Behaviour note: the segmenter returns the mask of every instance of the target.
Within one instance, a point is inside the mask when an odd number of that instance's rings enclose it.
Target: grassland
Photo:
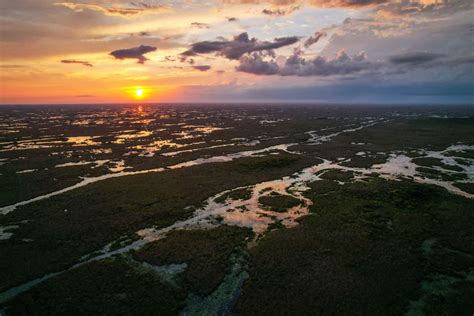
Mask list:
[[[316,182],[306,194],[315,203],[311,208],[312,214],[300,220],[300,225],[292,229],[272,231],[260,241],[259,246],[250,250],[250,277],[243,290],[235,313],[243,315],[262,314],[266,315],[305,314],[399,315],[409,311],[410,304],[422,300],[422,311],[428,313],[455,315],[468,314],[473,307],[469,296],[473,294],[472,269],[474,262],[474,237],[471,225],[474,221],[474,201],[454,196],[441,189],[407,182],[392,182],[375,178],[368,181],[341,185],[329,180]],[[436,240],[436,244],[428,255],[422,251],[427,240]],[[435,282],[440,278],[447,278],[453,281],[436,289]],[[432,285],[433,290],[427,290],[424,284]]]
[[[112,251],[140,238],[135,232],[147,228],[160,229],[189,218],[211,198],[226,191],[213,201],[248,200],[256,184],[272,180],[293,181],[304,168],[323,163],[324,159],[349,167],[368,168],[398,154],[409,156],[420,176],[452,183],[465,192],[473,192],[472,176],[459,166],[472,166],[472,150],[449,152],[460,164],[445,164],[442,159],[426,156],[426,152],[444,150],[453,144],[474,145],[472,110],[448,109],[457,118],[441,119],[428,117],[438,109],[384,108],[355,108],[267,107],[217,108],[197,107],[161,108],[142,117],[127,108],[121,112],[110,109],[101,110],[105,125],[80,126],[70,125],[80,115],[74,110],[62,112],[62,119],[50,124],[35,114],[29,123],[15,111],[9,116],[12,120],[31,124],[18,135],[0,135],[3,148],[24,139],[52,136],[63,140],[66,126],[70,136],[92,135],[101,145],[71,146],[0,152],[0,205],[5,206],[72,185],[83,178],[110,174],[111,161],[121,161],[133,171],[168,166],[197,159],[217,157],[284,144],[294,144],[285,149],[274,149],[246,157],[183,168],[109,179],[20,207],[0,218],[0,228],[7,227],[13,235],[0,241],[0,292],[52,272],[65,272],[26,291],[0,307],[9,315],[36,315],[93,314],[124,315],[146,314],[175,315],[183,311],[204,314],[269,315],[422,315],[472,315],[474,291],[474,233],[474,201],[437,186],[415,183],[411,177],[386,180],[373,173],[360,180],[358,172],[330,169],[317,172],[318,181],[304,183],[300,192],[307,200],[273,192],[271,188],[258,198],[258,208],[285,213],[289,208],[310,207],[310,214],[299,219],[297,227],[287,228],[278,220],[256,239],[250,228],[224,225],[222,217],[213,218],[213,226],[171,231],[166,236],[139,249],[67,270],[85,255],[90,255],[110,243]],[[149,157],[130,152],[161,139],[174,140],[178,146],[168,146]],[[156,131],[148,136],[116,144],[116,134],[144,129]],[[177,139],[193,126],[224,127],[216,132]],[[101,159],[110,161],[99,167],[93,164],[56,169],[57,164]],[[191,150],[174,155],[160,155],[183,148]],[[318,143],[310,141],[316,135],[329,137]],[[249,209],[241,208],[233,216],[245,216]],[[346,133],[338,133],[364,124],[365,128]],[[151,123],[133,123],[143,119],[156,119]],[[92,150],[105,149],[110,151],[91,154]],[[30,168],[35,172],[16,173]]]

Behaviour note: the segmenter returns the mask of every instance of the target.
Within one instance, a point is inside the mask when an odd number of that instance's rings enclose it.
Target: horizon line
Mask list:
[[[339,102],[303,101],[256,101],[234,102],[223,102],[219,101],[197,102],[193,101],[187,102],[142,102],[133,101],[129,102],[107,102],[85,103],[0,103],[0,107],[15,106],[105,106],[138,105],[217,105],[285,105],[289,105],[293,104],[300,105],[347,105],[345,106],[352,105],[357,106],[361,105],[388,106],[464,106],[469,107],[474,106],[474,103],[459,103],[439,102],[441,103],[433,102],[410,102],[396,103],[374,102]]]

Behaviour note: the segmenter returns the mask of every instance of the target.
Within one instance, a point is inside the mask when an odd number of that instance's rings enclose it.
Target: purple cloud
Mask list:
[[[211,68],[211,66],[207,65],[197,65],[193,66],[194,69],[204,72],[210,70]]]
[[[243,56],[245,54],[260,51],[266,51],[294,44],[300,39],[297,36],[276,38],[272,42],[266,41],[260,41],[254,38],[250,39],[249,38],[247,33],[242,33],[231,40],[209,41],[198,42],[191,45],[191,48],[180,55],[186,56],[194,56],[198,54],[204,54],[215,53],[218,55],[223,56],[229,59],[236,60]]]
[[[120,60],[127,59],[137,59],[138,64],[144,64],[148,59],[143,55],[151,52],[156,51],[157,47],[141,45],[137,47],[126,49],[122,49],[111,52],[110,55]]]
[[[366,53],[362,52],[353,56],[349,56],[344,50],[340,51],[334,58],[330,59],[320,56],[310,59],[306,59],[301,56],[302,52],[297,50],[288,58],[284,64],[280,66],[273,57],[268,60],[266,59],[267,55],[258,53],[254,53],[248,56],[243,56],[240,60],[240,65],[236,68],[238,71],[260,75],[298,76],[319,76],[323,77],[339,75],[347,75],[366,72],[377,69],[380,65],[367,61]]]

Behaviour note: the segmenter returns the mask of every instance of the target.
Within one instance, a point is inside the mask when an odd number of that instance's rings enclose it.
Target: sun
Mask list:
[[[136,88],[134,92],[135,98],[140,99],[144,97],[144,89],[142,88]]]
[[[131,86],[120,88],[123,92],[127,99],[142,102],[151,98],[157,93],[157,88],[152,86],[142,85],[134,85],[136,86]]]

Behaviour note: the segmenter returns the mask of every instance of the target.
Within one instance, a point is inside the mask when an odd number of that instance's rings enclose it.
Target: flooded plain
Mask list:
[[[3,121],[0,136],[0,173],[5,187],[0,202],[0,244],[9,254],[23,248],[26,255],[35,255],[35,245],[44,245],[57,237],[62,239],[51,249],[51,259],[62,256],[62,265],[43,265],[48,255],[39,256],[36,272],[25,278],[13,255],[4,265],[13,279],[1,285],[0,303],[5,304],[43,284],[54,282],[96,262],[129,258],[148,245],[159,245],[179,231],[212,231],[218,227],[237,227],[250,230],[252,234],[232,256],[219,286],[205,295],[188,291],[181,310],[183,315],[206,312],[230,314],[239,299],[241,288],[252,280],[247,256],[259,250],[261,242],[272,238],[276,232],[295,230],[305,218],[317,216],[314,210],[326,204],[325,189],[319,193],[317,188],[327,186],[331,191],[383,181],[404,187],[407,182],[447,192],[455,198],[474,200],[472,188],[474,180],[474,139],[463,127],[450,138],[441,137],[432,141],[408,134],[405,141],[388,141],[382,131],[415,129],[427,116],[435,134],[449,117],[438,118],[425,109],[394,109],[390,112],[368,109],[355,113],[349,109],[303,108],[296,112],[289,107],[144,107],[139,110],[129,106],[121,108],[66,109],[56,108],[0,112]],[[181,278],[192,270],[192,257],[182,261],[167,261],[161,265],[152,265],[144,262],[140,269],[147,269],[165,279],[173,278],[174,286],[186,288]],[[127,194],[129,188],[150,192],[146,197],[138,195],[119,205],[100,190],[118,185],[123,186],[116,194]],[[105,210],[98,209],[91,221],[109,223],[105,226],[95,226],[110,232],[108,236],[99,231],[87,229],[87,219],[81,215],[81,205],[90,198],[87,209],[92,211],[98,199]],[[39,224],[62,225],[72,217],[86,226],[72,234],[58,226],[48,228]],[[161,177],[160,185],[175,190],[153,196],[153,182],[143,181],[152,177]],[[130,225],[113,226],[124,214],[141,217]],[[142,213],[139,209],[129,213],[127,206],[150,199]],[[68,238],[76,244],[81,237],[91,241],[83,247],[68,248]],[[211,186],[202,185],[191,177],[200,173]],[[172,219],[159,215],[164,208]],[[71,207],[55,206],[67,204],[69,198]]]

